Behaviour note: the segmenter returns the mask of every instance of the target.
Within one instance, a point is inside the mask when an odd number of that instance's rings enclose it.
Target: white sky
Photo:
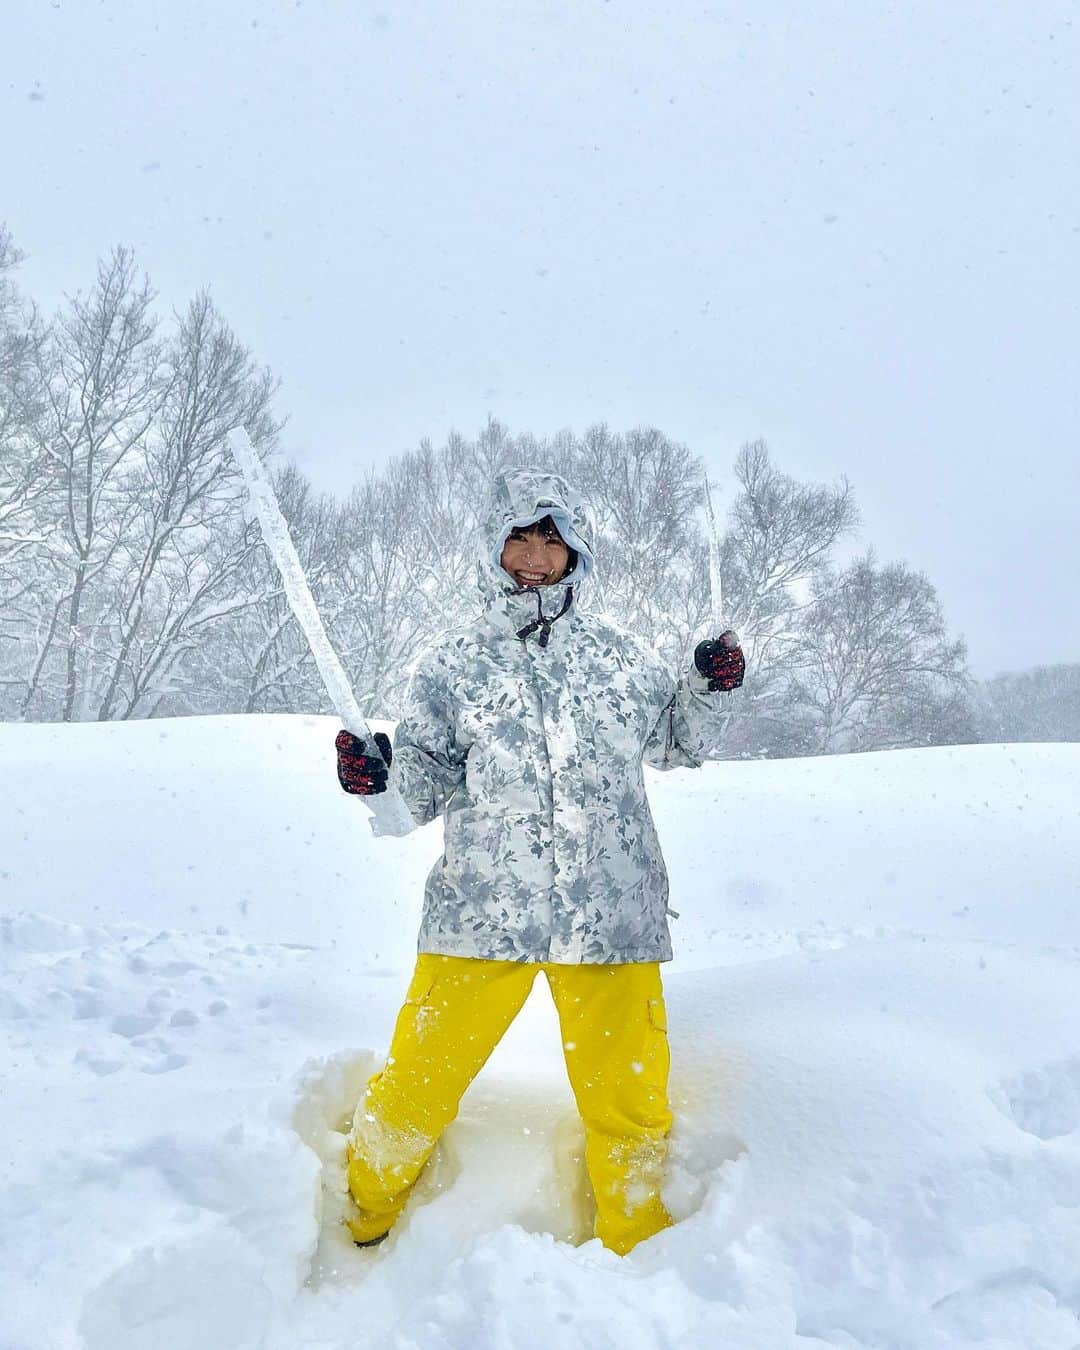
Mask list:
[[[284,381],[285,448],[320,486],[341,490],[387,456],[454,427],[473,434],[491,412],[516,431],[653,424],[705,455],[724,484],[739,443],[763,435],[780,466],[801,479],[852,478],[864,520],[860,542],[924,570],[940,589],[951,625],[967,637],[976,674],[1080,658],[1078,368],[1080,288],[1080,6],[1074,1],[654,4],[636,0],[368,3],[325,0],[8,0],[0,30],[0,214],[29,255],[21,284],[47,308],[92,280],[96,257],[118,242],[132,244],[168,310],[206,284],[236,331]]]

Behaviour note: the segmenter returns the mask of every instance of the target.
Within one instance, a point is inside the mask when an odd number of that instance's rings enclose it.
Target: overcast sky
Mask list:
[[[670,3],[624,0],[368,3],[323,0],[8,0],[0,30],[0,214],[28,254],[21,283],[47,309],[92,280],[97,256],[119,242],[134,246],[167,311],[207,285],[233,327],[281,379],[286,449],[320,486],[337,490],[422,438],[476,432],[491,412],[515,431],[652,424],[704,455],[730,497],[730,463],[741,442],[764,436],[781,468],[803,480],[852,479],[864,522],[858,542],[924,570],[939,588],[951,626],[966,636],[976,674],[1080,658],[1080,461],[1078,369],[1080,326],[1080,5],[1065,0]]]

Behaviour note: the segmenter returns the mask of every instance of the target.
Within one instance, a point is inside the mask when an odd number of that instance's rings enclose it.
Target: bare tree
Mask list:
[[[348,548],[340,578],[334,631],[344,652],[362,710],[373,713],[397,707],[411,657],[441,630],[450,627],[458,616],[466,571],[461,543],[453,534],[461,532],[459,478],[452,453],[434,454],[428,445],[390,464],[380,477],[370,475],[352,494],[344,510]]]
[[[0,713],[15,710],[10,698],[21,688],[30,627],[42,597],[42,556],[47,537],[43,503],[50,486],[48,468],[38,448],[38,430],[43,408],[38,373],[40,351],[45,339],[44,327],[32,305],[25,301],[10,278],[24,255],[16,248],[7,229],[0,224]]]
[[[1002,674],[982,683],[978,691],[977,700],[980,739],[1023,742],[1080,742],[1080,663],[1036,667],[1030,670]]]
[[[316,669],[251,519],[223,437],[231,426],[244,423],[265,456],[273,454],[280,426],[270,410],[275,388],[203,294],[160,336],[148,284],[123,248],[102,262],[90,293],[72,298],[52,325],[43,324],[8,279],[20,255],[0,227],[0,709],[26,716],[111,719],[187,712],[325,709]],[[477,524],[493,475],[514,464],[538,464],[562,473],[583,491],[595,511],[598,567],[585,602],[634,629],[682,668],[709,618],[708,553],[700,522],[702,463],[691,451],[649,426],[615,434],[602,424],[544,439],[517,435],[491,417],[473,439],[454,431],[437,450],[427,441],[367,476],[343,503],[317,492],[293,464],[273,471],[279,498],[327,626],[367,714],[394,715],[416,649],[477,613]],[[726,616],[742,635],[751,665],[743,696],[731,704],[729,753],[810,753],[970,738],[971,720],[963,644],[949,639],[932,586],[901,563],[879,568],[870,554],[838,573],[829,564],[836,541],[857,523],[850,487],[802,485],[775,468],[763,441],[743,447],[735,466],[740,489],[721,544]]]
[[[726,617],[739,634],[748,658],[748,674],[740,698],[732,704],[727,746],[730,754],[805,752],[805,741],[792,714],[789,686],[801,639],[800,615],[812,599],[814,574],[830,556],[838,539],[855,528],[857,515],[850,486],[845,479],[835,486],[802,484],[777,469],[763,440],[744,445],[736,458],[735,473],[740,490],[729,512],[728,527],[720,544]]]
[[[173,678],[194,637],[210,622],[221,622],[231,606],[225,588],[235,577],[254,541],[242,527],[238,499],[242,489],[224,438],[231,426],[246,425],[257,443],[269,447],[279,428],[268,410],[276,386],[267,371],[259,371],[204,292],[191,303],[162,354],[151,424],[141,454],[123,479],[123,492],[131,504],[122,554],[102,624],[102,674],[96,695],[98,720],[131,716]]]
[[[34,528],[34,506],[49,485],[41,458],[34,446],[34,429],[41,417],[43,405],[37,375],[37,359],[45,335],[35,309],[25,301],[9,277],[25,256],[15,247],[7,228],[0,223],[0,562],[12,560],[39,540],[40,532]]]
[[[813,603],[800,613],[797,667],[790,689],[791,701],[812,717],[818,754],[934,743],[957,732],[956,720],[965,702],[968,687],[963,640],[950,639],[936,591],[927,579],[901,562],[878,566],[871,551],[838,573],[824,567],[818,574]]]
[[[596,516],[598,561],[594,605],[666,648],[673,658],[683,650],[690,635],[684,630],[688,620],[701,621],[705,597],[690,584],[695,574],[693,551],[703,540],[698,522],[702,462],[684,446],[670,440],[655,428],[639,428],[618,436],[601,424],[588,429],[566,457],[566,471],[592,504]],[[672,626],[673,615],[682,611],[684,632]],[[687,612],[687,598],[697,596]]]
[[[808,600],[810,579],[840,538],[855,528],[858,519],[850,486],[845,479],[836,487],[801,484],[776,469],[763,440],[742,447],[734,466],[741,491],[733,506],[728,532],[722,544],[725,587],[731,621],[741,634],[756,665],[763,668],[779,661],[795,633],[793,617]]]
[[[81,717],[97,663],[96,626],[110,590],[110,573],[136,512],[122,480],[151,424],[159,358],[149,283],[137,277],[131,252],[119,248],[99,266],[96,284],[87,296],[75,295],[59,318],[41,355],[40,375],[47,407],[39,447],[49,463],[57,507],[55,533],[50,541],[49,563],[54,575],[55,599],[23,703],[24,714],[44,692],[44,711],[65,721]],[[53,653],[59,653],[63,668],[48,687]]]

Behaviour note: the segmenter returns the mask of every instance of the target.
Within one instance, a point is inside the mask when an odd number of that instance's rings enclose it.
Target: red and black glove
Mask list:
[[[745,659],[736,634],[729,629],[716,639],[707,639],[697,645],[694,656],[695,666],[699,673],[709,681],[708,686],[709,691],[731,691],[742,685],[745,672]]]
[[[390,740],[383,732],[374,732],[374,740],[379,754],[364,753],[366,743],[346,730],[341,730],[336,737],[338,779],[343,790],[351,794],[372,795],[385,792],[387,788],[388,767],[392,761],[392,752]]]

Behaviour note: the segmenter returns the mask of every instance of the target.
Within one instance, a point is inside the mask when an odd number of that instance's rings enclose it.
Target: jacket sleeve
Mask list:
[[[676,681],[667,673],[667,687],[674,690],[647,741],[643,758],[645,763],[654,768],[665,770],[681,767],[698,767],[705,759],[718,757],[725,723],[725,701],[719,693],[708,691],[708,680],[693,669]]]
[[[394,734],[390,782],[399,789],[417,826],[428,823],[443,812],[449,800],[465,780],[465,756],[456,746],[454,717],[445,678],[431,657],[426,655],[417,663],[410,678],[403,711]]]

